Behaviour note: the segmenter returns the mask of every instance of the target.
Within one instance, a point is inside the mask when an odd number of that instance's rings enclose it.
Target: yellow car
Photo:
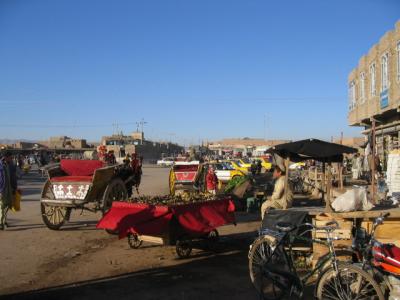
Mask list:
[[[272,163],[267,159],[269,158],[263,157],[257,157],[253,159],[253,160],[257,161],[258,160],[262,161],[261,162],[262,167],[267,171],[269,171],[272,167]]]
[[[247,168],[251,168],[251,165],[252,163],[250,159],[246,157],[239,159],[240,164],[244,167]]]
[[[239,161],[241,160],[232,160],[225,162],[229,164],[230,164],[233,168],[244,173],[245,174],[247,174],[249,172],[250,168],[251,167],[247,167],[243,166],[241,162]]]
[[[212,163],[208,164],[213,167],[217,176],[218,180],[224,183],[225,183],[229,181],[233,178],[237,176],[244,176],[243,172],[234,168],[233,166],[226,162],[219,162],[217,163]]]

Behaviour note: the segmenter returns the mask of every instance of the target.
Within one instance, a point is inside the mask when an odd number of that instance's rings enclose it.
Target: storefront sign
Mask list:
[[[389,104],[388,91],[386,88],[386,90],[380,93],[380,107],[381,109],[386,108]]]

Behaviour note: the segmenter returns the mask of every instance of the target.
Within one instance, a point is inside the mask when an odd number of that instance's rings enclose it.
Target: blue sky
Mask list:
[[[86,138],[91,141],[99,140],[101,136],[113,133],[117,127],[125,133],[136,130],[135,122],[146,119],[145,132],[149,138],[178,141],[185,144],[228,137],[258,137],[294,139],[313,137],[329,139],[343,131],[347,136],[359,134],[360,128],[353,129],[347,126],[347,75],[373,44],[400,19],[400,0],[347,0],[325,1],[321,0],[263,1],[206,0],[200,1],[146,1],[0,0],[0,138],[46,139],[54,134]]]

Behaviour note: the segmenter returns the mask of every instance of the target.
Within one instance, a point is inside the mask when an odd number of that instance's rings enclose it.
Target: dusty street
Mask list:
[[[73,211],[70,223],[58,231],[51,231],[44,226],[41,219],[39,202],[41,186],[44,180],[36,172],[31,172],[18,182],[23,191],[22,212],[9,214],[9,222],[12,227],[0,234],[0,252],[2,256],[0,263],[0,293],[4,298],[25,299],[108,299],[112,298],[127,299],[154,299],[158,298],[171,299],[254,299],[258,298],[250,282],[247,269],[247,251],[259,223],[254,220],[224,227],[219,230],[222,237],[218,253],[212,253],[199,249],[195,250],[189,259],[181,260],[176,258],[175,247],[164,247],[146,244],[137,250],[130,249],[126,240],[120,240],[116,237],[94,227],[101,216],[89,212]],[[154,195],[168,193],[168,169],[145,167],[141,190],[141,194]]]

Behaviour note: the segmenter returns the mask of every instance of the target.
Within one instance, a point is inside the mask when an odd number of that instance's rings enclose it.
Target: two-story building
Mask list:
[[[350,72],[348,79],[349,105],[348,123],[352,126],[360,126],[364,127],[364,134],[369,135],[372,127],[372,120],[375,120],[376,128],[376,142],[377,150],[381,160],[386,161],[388,151],[393,149],[400,148],[400,21],[398,21],[393,30],[389,31],[381,38],[379,42],[372,47],[367,54],[361,57],[357,67]]]

